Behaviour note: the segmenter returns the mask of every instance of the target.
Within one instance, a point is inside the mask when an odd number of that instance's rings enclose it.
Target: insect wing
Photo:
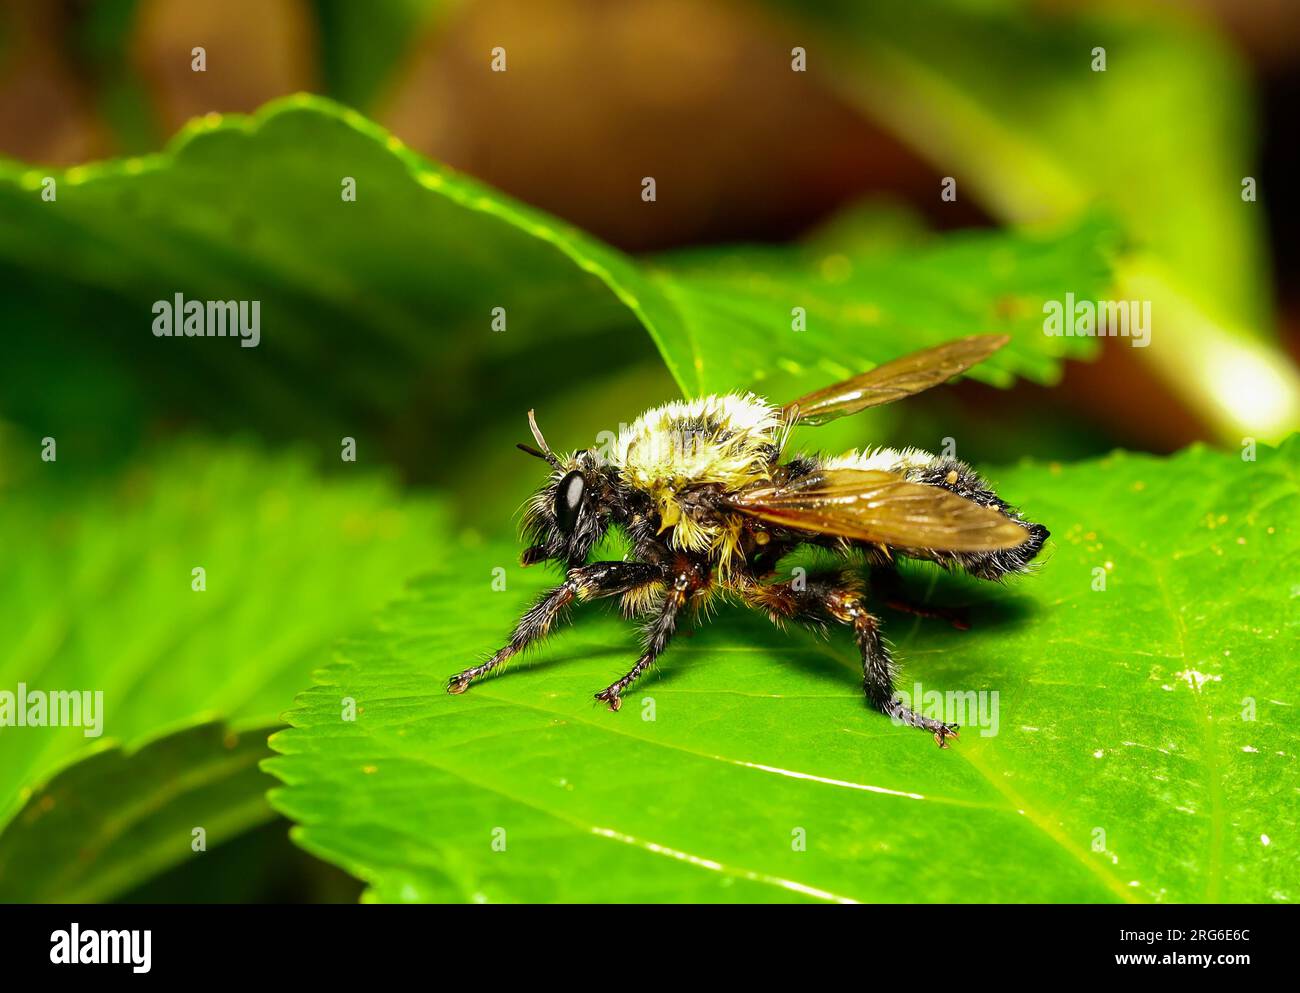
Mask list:
[[[806,395],[786,405],[784,410],[788,417],[805,424],[816,425],[872,407],[892,402],[941,384],[982,361],[1010,340],[1008,335],[976,335],[953,341],[885,363],[865,373]]]
[[[799,530],[900,547],[950,551],[989,551],[1020,546],[1030,537],[1025,528],[998,512],[940,487],[911,482],[895,474],[879,470],[833,469],[816,471],[785,484],[747,488],[732,496],[729,507],[765,521]]]

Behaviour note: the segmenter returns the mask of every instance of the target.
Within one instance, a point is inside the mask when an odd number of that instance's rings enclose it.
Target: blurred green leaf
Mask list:
[[[693,393],[724,392],[739,385],[758,386],[779,402],[918,349],[975,333],[1008,333],[1014,343],[970,371],[972,377],[1004,387],[1017,375],[1039,382],[1055,382],[1063,357],[1087,358],[1097,351],[1094,338],[1049,337],[1043,333],[1043,305],[1071,287],[1083,298],[1097,298],[1111,282],[1107,249],[1115,231],[1096,219],[1062,236],[985,232],[913,239],[904,247],[884,251],[853,224],[834,225],[804,244],[778,248],[702,249],[663,257],[656,280],[684,318],[686,333],[665,343],[669,365]],[[795,307],[802,308],[806,327],[792,330]]]
[[[609,366],[612,335],[632,336],[623,352],[654,354],[632,316],[599,278],[569,259],[570,236],[484,187],[428,165],[359,115],[316,97],[280,100],[257,117],[202,118],[160,155],[62,171],[9,166],[0,170],[0,298],[12,316],[13,360],[0,369],[5,411],[16,421],[62,438],[78,438],[87,457],[139,434],[141,415],[163,415],[168,421],[294,437],[362,435],[367,427],[401,418],[438,427],[441,453],[460,427],[516,400],[544,358],[566,351],[577,376]],[[260,300],[261,343],[244,349],[236,340],[155,338],[153,302],[171,301],[177,292],[192,300]],[[58,201],[42,202],[38,189],[46,173],[58,179]],[[508,314],[508,330],[493,334],[491,324],[496,306]],[[356,203],[341,200],[345,176],[357,180]],[[103,389],[94,389],[94,369],[105,368]],[[85,376],[52,376],[51,371],[84,370]]]
[[[459,4],[453,0],[389,0],[360,4],[347,0],[313,0],[320,37],[321,61],[327,89],[330,95],[361,110],[370,111],[422,35],[447,18]]]
[[[155,149],[161,142],[161,126],[145,80],[132,60],[133,40],[141,5],[138,0],[99,0],[74,10],[67,41],[70,49],[68,54],[88,80],[87,94],[95,102],[104,126],[112,133],[115,151],[121,154],[136,154]]]
[[[275,722],[328,646],[392,596],[407,577],[437,557],[445,522],[425,500],[400,498],[385,480],[360,473],[346,480],[323,481],[300,456],[269,457],[230,447],[191,444],[144,460],[114,483],[86,487],[59,480],[68,453],[5,494],[0,536],[7,567],[0,575],[0,689],[15,696],[21,683],[30,691],[102,691],[102,737],[87,737],[81,727],[0,727],[0,827],[9,821],[48,777],[111,744],[134,746],[201,721],[223,719],[238,731]],[[193,590],[194,568],[205,569],[205,591]],[[48,871],[65,871],[47,859]]]
[[[1042,242],[1025,236],[978,236],[891,257],[835,234],[831,258],[816,244],[779,253],[758,250],[667,259],[644,265],[557,220],[419,157],[355,112],[318,98],[302,96],[275,102],[254,116],[199,119],[160,155],[57,171],[10,164],[0,168],[0,299],[13,315],[10,359],[0,371],[4,412],[23,426],[75,441],[84,453],[105,452],[136,436],[150,411],[174,422],[301,436],[357,435],[374,423],[429,424],[424,464],[442,469],[456,439],[487,416],[518,416],[545,397],[639,360],[649,348],[636,325],[646,327],[684,391],[695,393],[763,384],[801,390],[824,384],[831,370],[856,370],[926,344],[981,330],[1008,329],[1016,339],[979,373],[1004,384],[1015,374],[1049,380],[1059,366],[1061,348],[1087,355],[1091,340],[1046,338],[1036,317],[1038,299],[1054,285],[1089,285],[1105,271],[1104,246],[1093,227]],[[226,338],[179,339],[153,336],[153,307],[180,292],[187,299],[261,301],[261,342],[253,349]],[[809,330],[791,331],[794,306],[808,308]],[[57,201],[41,200],[45,175],[58,180]],[[358,184],[355,203],[341,198],[348,177]],[[491,330],[496,307],[506,314],[506,331]]]
[[[244,833],[197,858],[188,859],[118,898],[118,902],[143,904],[210,903],[237,904],[263,903],[280,904],[357,904],[364,886],[341,870],[310,855],[291,842],[287,820],[278,815],[272,820]]]
[[[96,902],[112,898],[194,855],[195,828],[202,828],[203,853],[276,816],[265,801],[267,778],[257,765],[268,753],[266,737],[278,724],[235,734],[218,723],[209,723],[158,739],[129,754],[118,748],[100,751],[62,771],[50,782],[34,792],[24,810],[0,834],[0,902]]]
[[[736,611],[674,643],[653,676],[636,686],[617,715],[594,705],[590,695],[626,671],[636,654],[636,630],[599,607],[588,607],[531,662],[450,698],[444,679],[497,645],[545,580],[514,568],[510,545],[463,545],[318,675],[271,744],[280,754],[265,765],[287,785],[271,793],[272,804],[297,822],[296,841],[367,882],[371,900],[570,901],[866,900],[871,901],[1294,901],[1300,893],[1300,867],[1284,841],[1296,833],[1295,775],[1299,741],[1291,716],[1300,679],[1298,591],[1290,566],[1300,551],[1300,436],[1252,461],[1197,447],[1167,459],[1121,454],[1071,466],[1025,464],[991,474],[1003,494],[1054,533],[1040,571],[1006,587],[914,568],[906,574],[914,595],[970,607],[973,631],[887,612],[884,626],[905,669],[899,689],[987,694],[985,717],[948,751],[864,708],[852,640],[841,630],[828,644]],[[347,695],[359,701],[358,720],[341,722],[337,701]],[[494,593],[492,569],[506,569],[508,590]]]
[[[1203,418],[1233,442],[1246,433],[1277,440],[1300,426],[1300,375],[1285,355],[1265,343],[1274,337],[1262,206],[1242,199],[1242,181],[1253,175],[1254,109],[1246,70],[1227,44],[1192,16],[1158,4],[1051,10],[1019,0],[981,4],[944,0],[868,4],[839,0],[814,5],[765,0],[788,21],[782,29],[810,50],[810,68],[910,143],[1002,219],[1013,222],[1065,221],[1099,205],[1122,219],[1136,250],[1118,266],[1119,298],[1152,301],[1152,343],[1138,354]],[[1097,48],[1105,49],[1105,71],[1092,70]]]
[[[1067,221],[1100,200],[1124,219],[1132,235],[1176,270],[1199,300],[1263,330],[1270,313],[1262,218],[1257,206],[1241,201],[1241,179],[1250,174],[1254,140],[1251,92],[1244,66],[1223,41],[1187,16],[1146,6],[1044,10],[1023,2],[978,5],[950,0],[923,0],[907,4],[863,4],[845,0],[809,5],[767,0],[819,32],[812,61],[827,73],[825,77],[943,167],[957,169],[959,195],[966,190],[1012,222]],[[1105,48],[1106,71],[1093,71],[1093,48]]]

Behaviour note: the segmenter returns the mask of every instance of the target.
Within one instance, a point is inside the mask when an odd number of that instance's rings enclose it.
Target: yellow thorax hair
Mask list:
[[[723,570],[736,548],[737,528],[725,525],[700,525],[683,514],[675,496],[683,487],[714,482],[731,491],[768,477],[774,446],[779,447],[784,423],[779,410],[753,394],[737,393],[669,403],[646,412],[617,436],[610,458],[632,485],[650,494],[655,501],[665,528],[673,528],[672,545],[691,551],[714,549]]]

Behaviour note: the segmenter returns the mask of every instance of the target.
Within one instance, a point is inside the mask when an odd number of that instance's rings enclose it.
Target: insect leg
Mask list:
[[[947,738],[957,738],[957,727],[921,715],[907,707],[894,696],[894,679],[897,674],[897,667],[879,635],[879,619],[866,610],[859,593],[852,591],[834,591],[826,597],[826,611],[834,618],[852,626],[862,658],[863,666],[864,688],[868,702],[877,710],[908,725],[930,731],[941,748],[947,748]]]
[[[637,679],[641,674],[664,651],[674,632],[679,611],[687,601],[689,585],[680,575],[674,585],[665,591],[663,602],[647,629],[644,650],[631,670],[623,677],[595,695],[596,699],[605,701],[613,712],[621,708],[621,693]]]
[[[865,609],[859,581],[851,573],[831,573],[807,577],[802,583],[793,580],[777,584],[753,584],[745,588],[742,594],[747,602],[767,612],[774,621],[789,619],[823,627],[829,618],[852,627],[862,657],[864,686],[868,702],[876,709],[909,725],[931,731],[940,747],[946,747],[947,738],[957,738],[957,727],[917,714],[895,699],[893,685],[898,670],[879,635],[879,620]]]
[[[710,568],[704,563],[680,556],[661,576],[667,585],[657,611],[646,630],[645,648],[627,675],[595,694],[595,698],[610,704],[610,710],[618,710],[623,705],[620,696],[667,648],[677,627],[677,616],[694,595],[706,589],[710,580]]]
[[[572,602],[620,594],[660,577],[662,573],[658,566],[637,562],[612,561],[594,563],[569,570],[564,583],[544,594],[518,621],[509,642],[483,663],[460,672],[449,679],[447,689],[452,694],[463,693],[474,679],[484,675],[547,634],[555,623],[563,618]]]
[[[795,620],[825,632],[828,619],[825,608],[826,596],[837,590],[859,589],[860,584],[852,574],[841,570],[830,570],[809,575],[801,579],[775,583],[749,582],[741,588],[741,596],[749,605],[765,612],[773,622],[779,625],[786,620]]]

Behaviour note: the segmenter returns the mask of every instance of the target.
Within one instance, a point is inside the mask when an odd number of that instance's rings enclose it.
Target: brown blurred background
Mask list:
[[[383,78],[369,81],[365,111],[415,148],[574,223],[627,251],[645,251],[716,242],[788,240],[815,225],[836,208],[867,194],[902,198],[937,229],[992,224],[970,198],[942,204],[935,169],[856,108],[845,105],[812,61],[808,73],[789,72],[790,41],[774,21],[749,4],[696,0],[410,2],[419,15],[396,27],[368,21],[367,4],[303,0],[139,0],[4,0],[0,26],[0,155],[58,165],[156,149],[189,118],[212,111],[251,111],[275,96],[302,90],[337,94],[337,68],[322,63],[321,31],[399,31],[400,53]],[[1300,173],[1293,130],[1300,97],[1300,2],[1199,0],[1192,4],[1245,54],[1257,78],[1262,145],[1259,174],[1266,198],[1283,348],[1300,359],[1300,256],[1292,234],[1299,205],[1290,179]],[[1135,360],[1131,350],[1111,346],[1096,365],[1070,364],[1059,398],[1088,408],[1121,444],[1167,451],[1207,433]],[[646,174],[671,194],[646,211],[635,193]],[[1043,402],[1043,389],[1024,383],[1008,401],[1030,412]],[[493,46],[508,50],[509,74],[483,72]],[[191,48],[206,48],[207,72],[191,72]],[[1085,6],[1056,0],[1040,7]]]

